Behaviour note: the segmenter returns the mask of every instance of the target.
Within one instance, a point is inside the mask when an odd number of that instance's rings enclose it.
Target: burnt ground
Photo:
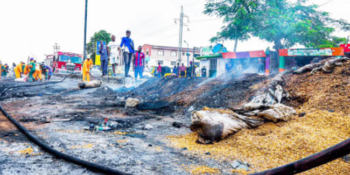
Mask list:
[[[116,92],[107,86],[95,89],[77,90],[77,81],[68,79],[61,83],[21,88],[7,89],[12,86],[25,84],[3,79],[0,83],[0,94],[6,89],[8,90],[0,96],[1,103],[5,110],[41,139],[54,148],[65,153],[93,162],[126,172],[134,174],[190,174],[184,169],[190,165],[219,167],[222,174],[231,174],[229,162],[213,160],[205,155],[188,154],[187,148],[177,149],[168,146],[168,135],[182,135],[190,132],[189,128],[190,122],[190,112],[205,107],[232,107],[248,100],[257,90],[253,88],[254,84],[260,83],[267,78],[254,74],[240,76],[226,75],[215,79],[193,78],[173,78],[151,79],[131,91],[124,87],[119,88]],[[98,174],[75,165],[53,157],[26,139],[4,116],[0,115],[0,174]],[[142,111],[135,109],[125,109],[123,101],[129,97],[138,98],[142,102],[170,102],[170,106],[163,109],[151,111]],[[105,117],[117,124],[113,131],[84,131],[84,127],[102,122]],[[174,122],[182,123],[180,128],[172,126]]]

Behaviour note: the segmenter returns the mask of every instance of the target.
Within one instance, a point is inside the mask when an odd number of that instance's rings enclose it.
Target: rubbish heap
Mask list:
[[[285,106],[289,106],[294,108],[298,115],[293,115],[288,122],[268,122],[256,128],[250,129],[244,129],[220,142],[215,142],[209,145],[196,143],[200,131],[183,135],[179,135],[169,136],[171,146],[181,149],[186,148],[190,154],[201,155],[208,158],[207,152],[210,152],[209,157],[226,162],[233,162],[237,160],[248,162],[251,166],[249,173],[270,169],[296,161],[326,149],[347,139],[350,137],[350,84],[349,80],[350,70],[350,61],[345,58],[330,58],[315,66],[315,63],[303,67],[295,71],[292,71],[282,76],[285,85],[281,85],[284,96],[281,101]],[[319,174],[349,174],[350,163],[346,163],[348,158],[344,157],[331,162],[303,173],[308,175]],[[253,101],[261,102],[268,89],[264,89],[265,85],[272,85],[271,80],[267,80],[253,85],[250,88],[263,90],[262,93],[257,92]],[[243,115],[244,105],[250,103],[243,103],[240,111],[236,108],[226,109],[210,109],[222,113],[228,111]],[[334,66],[331,71],[324,71],[324,69],[310,73],[313,69],[325,65],[331,65],[327,68]],[[313,67],[306,70],[305,67]],[[273,91],[275,95],[277,91]],[[264,119],[265,122],[269,120]]]
[[[346,57],[342,57],[340,58],[332,58],[326,59],[318,63],[314,63],[306,65],[293,72],[295,74],[300,74],[305,73],[311,71],[311,74],[313,74],[318,71],[322,71],[325,73],[332,73],[335,67],[343,65],[343,61],[344,62],[350,59]]]
[[[243,129],[257,127],[263,124],[267,121],[277,122],[280,121],[289,121],[294,114],[297,112],[291,107],[281,104],[282,98],[288,98],[289,94],[283,89],[285,82],[283,78],[283,74],[278,74],[270,83],[267,89],[261,94],[254,97],[250,102],[243,105],[239,108],[227,109],[211,109],[206,107],[202,110],[192,112],[191,121],[192,123],[190,127],[192,132],[197,132],[199,136],[197,142],[207,144],[224,139],[228,136],[233,134]]]
[[[286,72],[277,75],[272,79],[267,88],[261,94],[257,94],[249,103],[244,104],[239,108],[234,108],[225,110],[205,108],[202,110],[192,112],[191,121],[192,122],[191,129],[192,132],[197,132],[199,136],[197,142],[207,144],[224,139],[228,136],[233,134],[243,129],[250,128],[254,128],[263,124],[270,120],[275,123],[281,121],[287,121],[291,120],[291,117],[296,114],[296,110],[293,108],[280,103],[285,99],[289,99],[290,95],[283,87],[287,84],[283,76],[291,72]],[[340,58],[330,58],[317,63],[309,64],[294,71],[291,73],[300,74],[310,71],[313,76],[317,71],[322,71],[325,73],[332,73],[336,66],[341,66],[349,59],[345,57]]]

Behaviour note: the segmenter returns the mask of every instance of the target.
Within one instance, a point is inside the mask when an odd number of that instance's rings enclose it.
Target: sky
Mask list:
[[[128,0],[124,1],[118,0],[89,0],[88,5],[87,41],[90,41],[90,37],[96,32],[103,29],[116,36],[118,42],[124,36],[127,29],[131,30],[131,36],[136,46],[145,44],[171,46],[178,46],[179,42],[179,22],[175,23],[175,19],[180,17],[181,6],[183,6],[184,14],[189,17],[184,20],[188,27],[184,27],[183,40],[186,40],[190,48],[211,45],[209,39],[217,33],[223,25],[222,20],[214,16],[210,16],[203,14],[205,0]],[[54,54],[53,46],[56,42],[62,51],[83,54],[85,0],[0,0],[0,60],[4,63],[12,64],[13,62],[26,61],[29,56],[34,57],[40,61],[44,60],[46,54]],[[348,9],[350,5],[350,0],[310,0],[308,2],[320,5],[324,4],[319,10],[330,12],[332,18],[340,19],[341,18],[350,22],[350,12]],[[273,44],[253,37],[248,41],[238,43],[237,51],[264,50]],[[225,41],[224,44],[230,52],[234,49],[234,41]],[[350,33],[338,31],[333,34],[342,37],[348,37]],[[184,42],[182,47],[188,47]]]

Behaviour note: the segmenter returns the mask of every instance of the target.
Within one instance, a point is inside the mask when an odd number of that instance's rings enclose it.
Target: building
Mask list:
[[[178,60],[178,47],[163,46],[159,46],[146,44],[144,45],[143,45],[142,49],[146,56],[146,59],[148,66],[157,66],[159,62],[163,66],[173,67],[173,66],[177,64]],[[181,63],[184,63],[185,66],[189,66],[187,64],[187,57],[186,52],[187,54],[187,48],[182,48],[181,57]],[[189,48],[189,61],[193,61],[193,49]],[[199,61],[195,59],[195,65],[196,63],[198,67],[199,65]],[[199,54],[201,52],[198,50],[196,50],[195,54]]]
[[[239,65],[241,66],[241,73],[249,73],[258,72],[258,67],[259,59],[264,66],[263,72],[266,72],[266,74],[269,74],[269,59],[263,50],[258,51],[242,52],[226,52],[210,53],[211,49],[207,49],[209,53],[205,53],[205,48],[203,48],[200,57],[195,58],[200,61],[200,69],[205,67],[208,71],[207,72],[207,77],[216,77],[221,75],[227,72],[229,66],[237,72]],[[263,63],[266,62],[266,64]]]

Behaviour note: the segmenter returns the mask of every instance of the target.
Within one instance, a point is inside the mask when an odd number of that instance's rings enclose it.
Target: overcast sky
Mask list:
[[[203,14],[205,0],[93,0],[89,0],[88,11],[87,40],[89,40],[93,33],[103,29],[110,33],[116,35],[118,42],[128,28],[132,31],[131,37],[134,41],[136,46],[146,44],[172,46],[178,46],[179,38],[179,23],[175,24],[174,19],[179,18],[181,6],[183,4],[184,12],[189,18],[189,32],[185,26],[184,30],[183,39],[189,43],[189,47],[198,46],[210,46],[209,39],[219,31],[222,26],[222,20],[212,17]],[[85,0],[0,0],[0,48],[1,52],[0,59],[3,63],[17,63],[22,60],[25,61],[28,56],[36,56],[39,61],[43,60],[46,54],[53,54],[53,44],[58,43],[62,51],[77,53],[83,53],[84,20]],[[332,17],[337,19],[342,18],[350,22],[350,0],[310,0],[311,3],[319,4],[326,4],[319,8],[324,11],[330,12]],[[238,44],[238,51],[261,50],[265,50],[271,44],[253,37],[249,41]],[[226,41],[225,44],[229,51],[233,50],[234,42]],[[336,36],[347,37],[350,33],[340,32],[336,32]],[[183,47],[188,47],[184,43]]]

